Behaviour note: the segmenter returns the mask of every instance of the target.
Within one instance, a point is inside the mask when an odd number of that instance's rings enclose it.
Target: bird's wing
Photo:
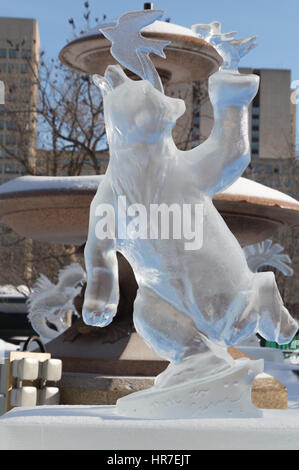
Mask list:
[[[152,23],[158,19],[161,18],[164,12],[163,10],[139,10],[137,11],[127,12],[120,17],[117,24],[121,25],[124,23],[130,23],[130,24],[134,23],[134,29],[139,30],[144,27]]]
[[[286,254],[282,253],[283,251],[283,247],[277,243],[273,244],[269,239],[259,243],[244,247],[243,250],[246,257],[249,268],[254,272],[256,272],[262,267],[267,266],[271,266],[279,270],[286,276],[292,276],[294,271],[290,265],[291,261],[290,257]]]
[[[73,282],[75,282],[73,283],[79,282],[77,281],[85,278],[85,272],[81,265],[78,263],[74,263],[72,264],[67,266],[59,270],[58,278],[60,283],[65,281],[70,283],[71,286]]]
[[[53,289],[55,286],[44,274],[40,274],[39,278],[36,281],[33,287],[33,291],[36,293],[39,293]]]
[[[153,40],[146,38],[142,37],[142,40],[136,48],[137,49],[144,51],[149,54],[151,52],[163,58],[166,58],[165,54],[163,50],[166,46],[170,44],[170,41],[164,41],[155,39]]]
[[[250,50],[257,46],[256,40],[256,36],[252,36],[252,37],[241,40],[239,49],[239,53],[240,57],[242,57],[246,55]]]
[[[149,53],[154,53],[165,59],[163,48],[170,42],[145,38],[140,33],[141,28],[150,24],[162,16],[163,10],[142,10],[140,11],[128,12],[121,16],[117,22],[116,26],[107,28],[102,28],[101,31],[112,43],[111,52],[112,56],[121,64],[139,76],[143,79],[148,80],[152,83],[154,87],[163,93],[163,88],[161,80],[156,70],[149,57]]]

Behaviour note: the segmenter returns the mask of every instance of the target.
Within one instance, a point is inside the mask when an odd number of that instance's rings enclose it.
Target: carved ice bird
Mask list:
[[[215,21],[209,24],[196,24],[191,27],[192,31],[194,32],[201,37],[206,41],[209,42],[212,36],[217,35],[223,34],[223,36],[227,37],[231,37],[235,35],[237,31],[233,31],[228,33],[221,33],[221,23],[217,21]]]
[[[286,254],[282,253],[284,249],[280,244],[276,243],[273,244],[271,240],[268,239],[263,242],[244,247],[243,250],[245,254],[249,268],[254,272],[258,272],[258,268],[259,269],[264,266],[271,266],[279,270],[286,276],[292,276],[294,272],[292,268],[289,264],[291,264],[291,258]]]
[[[159,76],[152,62],[149,57],[149,53],[154,53],[162,58],[166,57],[163,50],[169,43],[169,41],[164,41],[148,39],[142,36],[139,31],[144,27],[152,23],[162,17],[163,10],[142,10],[140,11],[128,12],[121,16],[115,26],[100,29],[104,36],[112,42],[111,53],[116,60],[125,67],[136,74],[143,79],[148,80],[159,90],[163,92],[163,87]]]
[[[256,36],[253,36],[249,38],[241,39],[237,39],[228,37],[224,34],[216,34],[211,37],[210,42],[215,48],[220,55],[221,55],[223,59],[223,63],[220,69],[225,70],[238,71],[238,66],[241,58],[247,54],[251,49],[257,46],[257,43],[255,42]]]
[[[77,262],[66,267],[59,272],[58,281],[56,285],[49,280],[45,275],[41,274],[33,287],[33,291],[29,294],[27,302],[28,312],[28,318],[33,328],[40,336],[45,343],[56,337],[69,327],[66,316],[70,311],[76,314],[76,311],[73,302],[74,297],[79,293],[86,275],[84,270]],[[49,324],[54,325],[55,329],[51,328]]]
[[[257,45],[255,41],[256,35],[249,38],[239,39],[234,38],[236,31],[225,33],[221,33],[221,23],[216,21],[209,24],[194,24],[191,28],[196,34],[215,47],[216,51],[223,57],[223,63],[220,69],[225,70],[238,71],[238,66],[241,58],[247,54],[251,49]]]

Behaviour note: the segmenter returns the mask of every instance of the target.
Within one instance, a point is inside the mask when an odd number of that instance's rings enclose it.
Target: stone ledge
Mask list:
[[[144,390],[154,385],[154,377],[113,376],[94,374],[70,373],[64,373],[59,384],[61,400],[61,404],[66,405],[115,405],[117,399],[137,391]],[[287,388],[281,384],[278,380],[270,375],[262,373],[257,375],[253,382],[252,391],[252,402],[257,408],[270,409],[287,409],[288,405],[288,395]]]

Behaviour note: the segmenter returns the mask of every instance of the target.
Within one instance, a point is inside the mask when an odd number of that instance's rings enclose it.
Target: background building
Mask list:
[[[34,167],[36,140],[36,124],[35,111],[37,104],[37,94],[36,78],[38,74],[39,52],[40,42],[37,21],[33,19],[13,18],[0,18],[0,79],[5,85],[5,104],[0,106],[0,184],[23,173],[24,169],[13,157],[20,152],[24,153]]]
[[[286,159],[295,157],[296,133],[296,106],[290,101],[291,91],[291,70],[239,68],[241,73],[253,73],[260,76],[260,86],[257,94],[250,106],[249,119],[249,129],[251,140],[251,151],[253,159],[257,158],[268,159],[276,158]],[[213,126],[213,111],[208,96],[208,92],[207,83],[189,84],[189,91],[185,90],[185,94],[192,100],[192,105],[188,111],[188,119],[192,121],[192,126],[193,130],[192,141],[193,146],[198,145],[198,142],[202,142],[209,136]]]

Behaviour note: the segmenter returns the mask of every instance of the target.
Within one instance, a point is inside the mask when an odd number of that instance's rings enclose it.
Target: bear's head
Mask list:
[[[108,66],[105,73],[105,77],[94,76],[95,83],[101,88],[104,99],[104,106],[106,130],[108,138],[110,144],[115,143],[120,139],[128,144],[138,142],[151,143],[157,141],[163,136],[170,133],[175,124],[177,119],[185,112],[185,104],[183,100],[169,97],[157,90],[153,86],[149,81],[145,80],[134,81],[127,77],[120,66]]]

